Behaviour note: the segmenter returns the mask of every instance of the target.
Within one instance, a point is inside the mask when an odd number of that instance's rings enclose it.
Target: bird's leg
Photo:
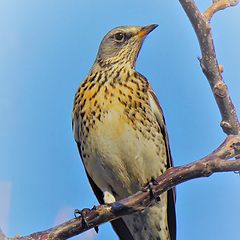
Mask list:
[[[81,217],[82,218],[82,222],[83,228],[86,227],[88,228],[89,226],[85,218],[85,215],[89,213],[91,210],[95,210],[97,209],[95,205],[94,205],[92,209],[87,208],[81,209],[83,210],[76,209],[74,210],[74,214],[75,218]],[[95,228],[94,226],[94,228],[97,234],[99,231],[99,229],[97,225]]]
[[[152,177],[150,181],[149,182],[143,190],[145,192],[149,192],[150,196],[150,199],[153,200],[153,199],[157,202],[161,201],[160,200],[160,197],[159,196],[155,197],[154,193],[153,188],[154,185],[158,185],[158,182]]]
[[[81,217],[82,219],[82,223],[83,227],[88,227],[88,224],[86,220],[85,219],[85,215],[91,211],[91,209],[87,208],[85,208],[81,210],[77,209],[74,210],[74,214],[75,218],[77,218]]]
[[[94,228],[94,229],[98,235],[99,229],[99,227],[97,226],[95,227]],[[97,210],[97,207],[94,205],[92,209],[93,210]]]

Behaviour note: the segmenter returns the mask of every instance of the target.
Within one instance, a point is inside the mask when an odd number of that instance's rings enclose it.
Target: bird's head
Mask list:
[[[133,68],[135,64],[138,54],[141,48],[143,42],[146,36],[158,26],[157,24],[153,24],[142,27],[143,26],[123,26],[115,28],[106,34],[101,43],[97,55],[95,64],[98,64],[103,67],[106,66],[110,66],[114,64],[129,64]]]

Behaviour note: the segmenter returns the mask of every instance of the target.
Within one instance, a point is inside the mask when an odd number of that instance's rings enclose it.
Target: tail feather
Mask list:
[[[172,238],[169,228],[168,223],[167,198],[167,193],[165,193],[161,195],[161,199],[159,203],[156,204],[151,207],[147,208],[142,212],[129,215],[123,217],[124,222],[125,222],[129,229],[132,235],[134,240],[175,240],[174,235],[172,239],[171,236]]]

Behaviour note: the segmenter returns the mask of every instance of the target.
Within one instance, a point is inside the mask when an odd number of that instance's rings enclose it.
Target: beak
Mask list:
[[[144,38],[146,36],[157,27],[159,26],[156,24],[150,24],[152,25],[148,25],[143,27],[142,28],[138,33],[139,34],[137,34],[139,38]]]

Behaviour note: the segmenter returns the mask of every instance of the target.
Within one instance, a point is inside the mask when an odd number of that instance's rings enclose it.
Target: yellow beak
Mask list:
[[[142,29],[138,32],[137,36],[140,38],[142,38],[146,36],[147,35],[157,27],[159,26],[156,24],[150,24],[152,25],[149,25],[142,27]]]

